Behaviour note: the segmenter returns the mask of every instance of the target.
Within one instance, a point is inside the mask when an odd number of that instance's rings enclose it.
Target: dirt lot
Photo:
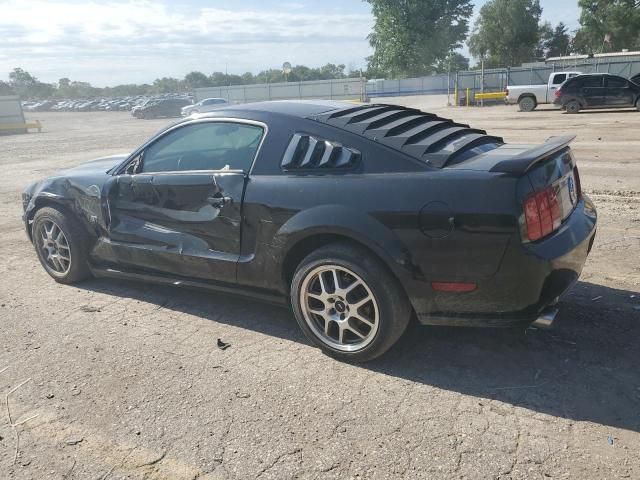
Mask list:
[[[388,355],[363,367],[337,363],[310,346],[298,331],[290,311],[220,295],[98,279],[72,287],[55,284],[44,272],[22,230],[20,190],[30,181],[92,157],[128,151],[167,122],[134,120],[126,113],[30,114],[44,123],[44,133],[0,138],[0,273],[0,477],[26,479],[92,479],[143,478],[155,479],[418,478],[640,478],[640,112],[629,111],[585,113],[571,117],[549,109],[523,114],[510,107],[443,109],[439,113],[504,136],[508,142],[539,142],[554,134],[577,133],[576,149],[584,187],[595,200],[600,214],[598,236],[581,281],[561,303],[561,312],[554,330],[484,330],[414,327]],[[16,427],[20,441],[15,465],[16,440],[7,418],[5,395],[28,378],[33,379],[8,397],[14,423],[39,415]],[[225,352],[215,347],[218,337],[232,344]],[[396,100],[420,106],[421,98]]]

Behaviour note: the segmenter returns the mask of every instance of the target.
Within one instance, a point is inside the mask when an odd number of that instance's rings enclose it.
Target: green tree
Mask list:
[[[53,95],[55,91],[55,87],[53,85],[41,82],[37,78],[21,68],[14,68],[14,70],[9,73],[9,85],[15,93],[23,98],[47,98]]]
[[[636,0],[579,0],[578,4],[581,9],[580,22],[581,26],[576,35],[576,44],[577,50],[587,53],[593,53],[617,51],[624,49],[636,50],[640,49],[640,2]]]
[[[437,63],[447,57],[450,52],[461,46],[467,36],[469,19],[472,14],[473,7],[469,0],[364,0],[371,4],[375,22],[372,33],[368,37],[374,52],[368,59],[369,69],[377,75],[396,77],[425,75],[434,71]]]
[[[561,21],[555,28],[548,22],[544,22],[540,27],[539,32],[539,43],[535,54],[536,58],[545,58],[563,56],[568,55],[571,51],[571,38],[568,32],[567,26]]]
[[[155,93],[174,93],[183,90],[181,81],[175,78],[169,77],[165,77],[158,79],[154,80],[153,85],[153,89]]]
[[[568,32],[568,28],[563,22],[559,22],[553,31],[553,33],[546,46],[547,47],[546,56],[549,57],[565,56],[571,53],[571,37]]]
[[[436,65],[436,73],[442,73],[453,72],[467,70],[469,69],[469,59],[461,54],[457,52],[453,52],[445,58],[439,61]]]
[[[184,76],[184,83],[186,87],[190,89],[206,87],[211,86],[210,78],[205,74],[201,72],[197,71],[193,71]]]
[[[468,43],[470,51],[477,58],[485,59],[488,66],[514,66],[534,59],[539,40],[539,22],[542,11],[539,0],[490,0],[480,9],[480,14]]]

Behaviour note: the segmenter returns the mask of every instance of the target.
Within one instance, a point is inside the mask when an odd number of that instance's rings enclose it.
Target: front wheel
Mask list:
[[[565,109],[568,114],[576,114],[580,112],[581,107],[580,103],[576,100],[571,100],[565,105]]]
[[[385,353],[399,338],[407,327],[411,314],[411,308],[405,293],[396,279],[382,262],[361,248],[347,243],[336,243],[320,248],[305,258],[298,267],[293,277],[291,289],[291,301],[298,324],[307,337],[327,354],[342,360],[360,362],[371,360]]]
[[[39,259],[46,272],[58,282],[67,284],[79,281],[91,276],[88,264],[88,251],[86,233],[75,218],[55,208],[45,207],[36,212],[32,226],[32,239]]]

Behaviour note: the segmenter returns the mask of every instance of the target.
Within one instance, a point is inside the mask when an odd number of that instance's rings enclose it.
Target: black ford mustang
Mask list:
[[[163,130],[131,154],[99,159],[28,186],[23,195],[25,226],[44,268],[57,282],[72,283],[92,275],[145,280],[237,292],[291,304],[300,327],[315,344],[336,357],[363,362],[384,353],[399,338],[413,315],[423,324],[494,326],[531,322],[548,315],[555,302],[578,279],[593,241],[596,227],[596,209],[581,189],[575,159],[568,145],[573,137],[553,137],[540,146],[505,145],[502,139],[422,111],[397,106],[285,101],[232,106],[183,120]]]

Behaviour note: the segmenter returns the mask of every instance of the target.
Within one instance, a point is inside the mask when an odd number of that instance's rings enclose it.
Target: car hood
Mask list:
[[[130,155],[127,153],[125,154],[120,154],[97,158],[97,159],[90,160],[79,165],[63,171],[62,174],[103,174],[108,172],[109,170],[118,165]]]

